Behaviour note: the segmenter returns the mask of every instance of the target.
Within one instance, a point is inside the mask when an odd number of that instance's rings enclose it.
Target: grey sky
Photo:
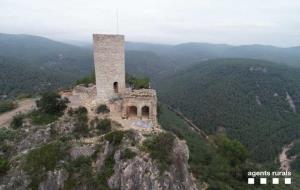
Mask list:
[[[38,35],[60,40],[65,40],[86,41],[91,40],[91,33],[116,33],[116,12],[119,11],[119,33],[125,34],[127,40],[160,43],[202,42],[240,44],[251,44],[255,43],[282,46],[300,46],[300,0],[111,0],[107,1],[101,0],[0,0],[0,32],[5,33],[22,33]]]

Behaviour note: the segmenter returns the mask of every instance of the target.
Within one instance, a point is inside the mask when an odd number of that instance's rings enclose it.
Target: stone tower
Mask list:
[[[111,98],[115,97],[124,92],[125,88],[125,73],[124,36],[122,35],[112,35],[94,34],[93,37],[94,62],[95,66],[96,84],[98,100],[102,103],[108,102]]]

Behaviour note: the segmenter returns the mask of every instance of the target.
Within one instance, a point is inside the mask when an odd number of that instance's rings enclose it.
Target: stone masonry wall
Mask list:
[[[96,79],[97,95],[99,102],[105,103],[111,98],[117,95],[114,90],[114,82],[118,82],[118,91],[120,95],[125,89],[125,72],[124,37],[123,35],[112,35],[94,34],[93,37],[94,60],[95,68]]]

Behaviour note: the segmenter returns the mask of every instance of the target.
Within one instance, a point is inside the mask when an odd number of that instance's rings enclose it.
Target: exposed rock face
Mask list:
[[[296,107],[292,98],[289,94],[290,93],[286,92],[286,99],[288,102],[290,107],[295,114],[296,112]]]
[[[67,180],[68,176],[68,173],[64,170],[56,170],[54,171],[49,171],[46,178],[43,182],[39,184],[39,190],[56,190],[63,189],[65,180]]]
[[[29,183],[29,181],[25,172],[21,170],[13,170],[15,171],[11,171],[8,175],[1,178],[0,176],[0,190],[25,190]]]
[[[0,176],[0,190],[23,190],[28,189],[33,180],[32,176],[24,169],[25,159],[28,154],[33,150],[58,141],[62,144],[68,145],[63,157],[56,161],[52,169],[47,169],[42,165],[36,169],[42,168],[37,174],[43,177],[37,182],[35,187],[40,190],[58,190],[65,189],[68,184],[68,189],[82,190],[93,189],[102,189],[102,185],[110,189],[129,190],[196,190],[197,186],[188,170],[188,165],[189,151],[185,142],[174,137],[173,147],[169,153],[170,157],[170,162],[165,170],[161,171],[159,167],[159,161],[152,158],[150,153],[142,148],[144,140],[165,132],[163,130],[149,131],[146,133],[134,130],[120,130],[120,128],[113,128],[111,132],[100,135],[91,130],[87,137],[81,137],[76,139],[73,135],[74,122],[70,116],[65,115],[56,122],[46,126],[28,126],[22,133],[22,138],[11,142],[13,152],[10,158],[10,169],[5,176]],[[128,148],[131,152],[131,156],[124,157],[125,153]],[[34,158],[48,157],[50,155],[40,155]],[[75,162],[75,161],[82,158],[82,162]],[[104,171],[112,171],[108,174]],[[99,176],[103,180],[99,182]],[[57,149],[53,149],[50,151],[57,151]],[[109,166],[108,160],[110,160],[110,166]],[[36,162],[44,164],[43,162]],[[57,157],[52,154],[51,156]]]
[[[108,183],[111,189],[130,190],[140,189],[147,190],[168,190],[166,189],[175,190],[192,190],[197,189],[196,185],[193,181],[192,177],[189,172],[187,163],[189,154],[187,146],[185,143],[176,139],[172,156],[172,164],[168,170],[163,173],[161,173],[157,166],[156,162],[151,159],[147,154],[138,155],[132,159],[128,160],[121,160],[119,151],[115,153],[115,159],[116,163],[114,169],[114,173],[109,180]]]

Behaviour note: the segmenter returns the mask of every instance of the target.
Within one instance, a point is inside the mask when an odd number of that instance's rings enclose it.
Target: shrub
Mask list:
[[[114,145],[115,146],[119,145],[121,142],[124,136],[124,133],[126,132],[122,131],[115,131],[111,132],[105,135],[105,139],[110,142],[110,144]]]
[[[0,101],[0,114],[6,112],[10,111],[16,108],[17,106],[17,104],[12,101]]]
[[[173,149],[174,140],[175,138],[172,134],[167,132],[168,133],[160,133],[157,135],[155,135],[146,139],[143,143],[143,146],[147,152],[149,152],[151,157],[159,162],[159,167],[160,171],[163,171],[167,169],[167,168],[171,163],[171,153]]]
[[[73,131],[76,135],[81,136],[87,136],[89,132],[88,123],[87,125],[88,120],[87,113],[87,109],[84,107],[79,107],[73,111],[73,115],[75,120],[74,129]]]
[[[73,114],[80,115],[88,114],[86,113],[88,112],[86,108],[82,106],[79,106],[78,108],[74,110]]]
[[[10,126],[15,129],[21,128],[23,124],[24,116],[23,114],[18,114],[14,116],[12,122],[11,120]]]
[[[138,78],[127,74],[126,77],[126,83],[130,85],[133,89],[146,89],[150,88],[150,82],[149,78],[145,77],[146,78]]]
[[[41,98],[39,99],[41,100],[37,100],[36,103],[38,110],[44,113],[51,114],[55,114],[59,115],[60,114],[66,109],[67,105],[68,102],[69,104],[69,100],[66,98],[62,98],[58,93],[54,92],[45,92],[47,93],[43,93]]]
[[[121,153],[121,159],[125,159],[125,160],[134,158],[136,156],[136,152],[133,152],[131,149],[128,148],[124,149]]]
[[[0,157],[0,175],[7,174],[5,173],[9,170],[10,166],[9,168],[9,163],[6,159],[1,156]]]
[[[99,131],[101,135],[102,134],[103,134],[107,133],[111,131],[111,120],[107,119],[103,119],[99,121],[96,127]]]
[[[102,113],[109,113],[110,111],[108,107],[104,104],[102,104],[98,106],[96,110],[96,112],[97,114]]]

